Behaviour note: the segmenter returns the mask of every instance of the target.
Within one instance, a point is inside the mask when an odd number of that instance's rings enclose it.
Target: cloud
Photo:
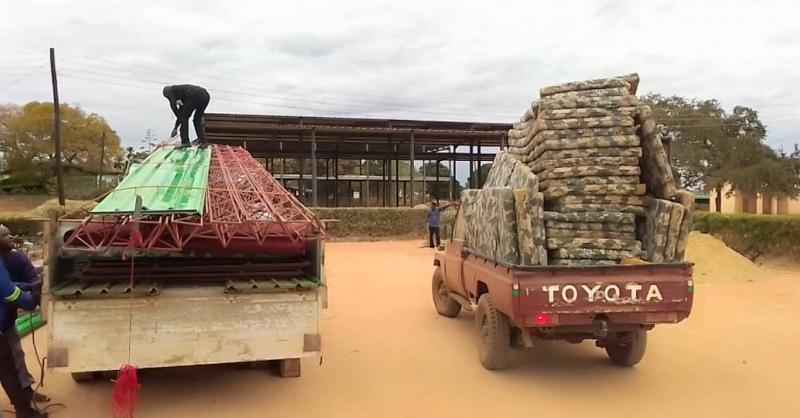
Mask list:
[[[741,104],[758,109],[769,128],[769,143],[789,147],[797,138],[800,101],[793,95],[800,87],[800,36],[794,21],[794,3],[764,0],[756,7],[745,1],[644,2],[631,0],[543,2],[498,0],[488,3],[357,0],[347,2],[177,1],[141,0],[137,2],[85,0],[79,9],[69,2],[34,0],[25,2],[5,2],[0,5],[0,39],[7,40],[0,49],[0,87],[19,77],[2,75],[31,71],[47,62],[47,47],[57,47],[62,99],[105,116],[126,142],[136,145],[150,127],[162,137],[172,129],[172,115],[160,93],[162,84],[186,82],[206,86],[212,94],[209,112],[301,114],[511,122],[536,98],[540,87],[559,82],[639,72],[642,78],[640,93],[655,92],[702,98],[717,98],[728,108]],[[0,88],[0,103],[51,99],[49,79],[45,68],[5,89]]]

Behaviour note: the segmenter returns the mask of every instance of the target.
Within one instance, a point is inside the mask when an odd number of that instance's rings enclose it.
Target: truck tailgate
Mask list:
[[[564,325],[589,323],[601,314],[613,322],[624,323],[647,323],[678,322],[686,318],[691,310],[693,298],[692,265],[688,263],[674,264],[623,265],[615,266],[565,267],[548,266],[515,271],[514,309],[516,320],[530,326],[541,325]]]

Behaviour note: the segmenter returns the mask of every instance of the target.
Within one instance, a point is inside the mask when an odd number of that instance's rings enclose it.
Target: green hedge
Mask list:
[[[313,210],[322,220],[337,220],[327,224],[327,230],[332,238],[398,238],[402,237],[409,238],[421,238],[426,236],[425,221],[426,209],[398,208],[314,208]],[[454,217],[455,211],[447,211],[442,213],[441,222],[443,229],[448,226]]]
[[[4,225],[9,228],[9,229],[13,235],[19,235],[27,237],[32,237],[37,235],[43,231],[44,225],[44,221],[21,217],[10,217],[6,218],[0,217],[0,224]]]
[[[753,260],[760,255],[777,256],[795,256],[800,255],[800,216],[776,215],[723,214],[703,212],[695,212],[694,217],[694,229],[700,232],[711,234],[723,240],[729,247]]]

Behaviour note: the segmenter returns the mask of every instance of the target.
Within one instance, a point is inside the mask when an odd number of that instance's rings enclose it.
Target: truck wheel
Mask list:
[[[95,379],[95,374],[92,372],[73,372],[75,373],[71,373],[71,378],[77,383],[79,383],[91,381]]]
[[[475,321],[477,340],[477,345],[479,357],[482,364],[487,370],[498,370],[506,367],[508,360],[511,347],[510,344],[510,322],[507,316],[495,308],[489,294],[485,294],[480,297],[476,310]]]
[[[444,317],[453,318],[457,316],[461,311],[462,307],[459,303],[449,296],[449,292],[440,268],[437,268],[433,274],[432,285],[432,291],[433,301],[437,312]]]
[[[605,349],[610,359],[614,364],[625,367],[630,367],[639,363],[643,358],[646,350],[647,340],[647,330],[637,330],[629,334],[631,341],[624,344],[607,344]]]

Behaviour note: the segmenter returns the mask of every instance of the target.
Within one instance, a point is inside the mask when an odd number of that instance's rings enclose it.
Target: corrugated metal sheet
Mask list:
[[[135,197],[138,193],[142,198],[142,214],[203,213],[211,154],[211,149],[200,149],[195,147],[183,149],[168,146],[159,148],[134,170],[105,198],[90,212],[94,215],[132,215],[135,208]]]
[[[138,281],[132,288],[130,280],[126,280],[103,282],[80,282],[75,280],[57,286],[50,290],[54,296],[68,297],[95,296],[119,297],[132,295],[135,296],[153,296],[160,293],[161,283],[153,280]]]

